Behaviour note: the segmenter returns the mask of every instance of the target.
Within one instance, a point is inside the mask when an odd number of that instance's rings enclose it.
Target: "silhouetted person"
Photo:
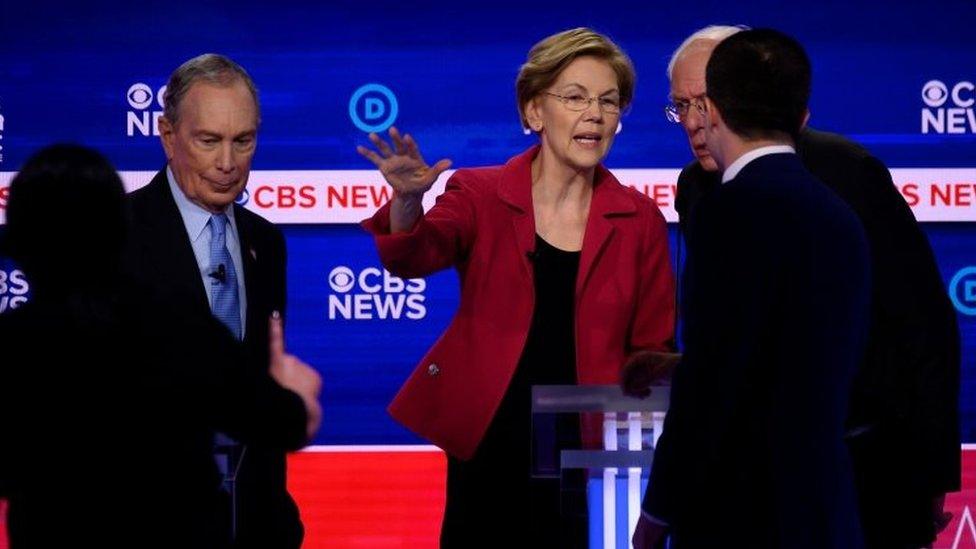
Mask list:
[[[229,507],[212,454],[214,431],[219,429],[243,441],[267,441],[292,448],[303,446],[317,428],[321,413],[316,402],[320,381],[314,371],[283,350],[280,320],[271,320],[272,346],[269,369],[244,367],[245,355],[238,341],[214,318],[186,315],[122,278],[120,267],[126,229],[123,186],[111,165],[98,153],[78,146],[58,145],[44,149],[28,160],[11,184],[4,252],[18,262],[30,280],[32,298],[26,305],[0,317],[0,446],[0,488],[10,501],[8,525],[12,547],[219,547],[227,543],[226,518],[221,516]]]

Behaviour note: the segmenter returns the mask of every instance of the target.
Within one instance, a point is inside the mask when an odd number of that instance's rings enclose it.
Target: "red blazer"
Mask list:
[[[390,234],[389,203],[362,224],[374,236],[380,257],[387,270],[401,277],[422,277],[453,265],[459,271],[461,295],[459,308],[450,325],[418,365],[388,408],[394,418],[412,431],[463,460],[472,457],[510,383],[526,342],[534,309],[533,269],[528,257],[536,242],[531,190],[531,163],[538,151],[537,146],[509,160],[504,166],[456,170],[433,208],[421,218],[409,233]],[[655,205],[645,196],[621,185],[603,165],[598,166],[577,277],[575,311],[577,378],[580,384],[616,384],[628,354],[638,350],[666,350],[673,331],[674,293],[665,220]]]

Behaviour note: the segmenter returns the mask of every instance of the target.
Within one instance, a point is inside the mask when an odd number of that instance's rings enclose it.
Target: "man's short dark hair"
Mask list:
[[[811,90],[811,64],[802,46],[792,37],[773,29],[757,29],[739,32],[719,43],[710,57],[706,70],[706,94],[719,109],[726,124],[732,131],[748,140],[782,137],[784,133],[795,139],[803,123]]]

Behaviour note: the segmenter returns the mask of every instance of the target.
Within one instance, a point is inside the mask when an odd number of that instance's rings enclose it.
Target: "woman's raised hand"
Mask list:
[[[431,167],[427,165],[414,139],[408,134],[401,136],[396,127],[390,127],[389,134],[393,148],[376,133],[370,133],[369,138],[377,150],[357,145],[357,152],[375,164],[385,179],[400,196],[421,198],[426,191],[430,189],[441,173],[450,167],[451,163],[450,159],[441,159]]]

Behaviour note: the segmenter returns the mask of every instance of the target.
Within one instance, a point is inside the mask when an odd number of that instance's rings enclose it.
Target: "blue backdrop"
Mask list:
[[[414,133],[430,160],[450,156],[459,167],[500,163],[534,141],[521,132],[514,102],[514,77],[529,47],[545,35],[584,24],[611,35],[633,58],[638,72],[637,97],[607,163],[612,168],[678,168],[691,159],[683,133],[662,116],[668,88],[665,70],[670,52],[692,31],[712,23],[778,27],[804,42],[814,63],[813,126],[846,134],[865,144],[892,168],[976,167],[976,121],[971,124],[974,92],[964,84],[976,80],[972,31],[976,2],[817,2],[789,6],[775,1],[670,3],[529,2],[484,4],[434,1],[417,8],[406,3],[219,3],[173,0],[163,4],[3,2],[0,12],[0,172],[13,172],[35,149],[55,141],[76,141],[100,148],[123,170],[157,170],[165,162],[150,121],[161,108],[156,99],[170,72],[187,58],[209,51],[227,54],[249,69],[261,92],[263,120],[254,170],[369,169],[353,148],[365,142],[364,126],[389,123],[396,103],[395,125]],[[420,441],[388,419],[384,408],[419,358],[449,321],[457,302],[457,277],[449,271],[409,285],[383,278],[371,240],[355,225],[285,225],[289,251],[287,338],[292,351],[319,367],[325,379],[325,421],[318,444],[414,443]],[[962,410],[964,440],[976,443],[976,287],[966,269],[976,264],[976,226],[965,222],[925,225],[947,284],[963,272],[954,288],[964,345]],[[0,311],[22,301],[26,289],[13,265],[0,259]],[[957,109],[954,122],[922,132],[923,109]],[[935,87],[928,106],[921,93],[932,79],[945,84],[946,95]],[[0,186],[0,209],[6,198]]]

